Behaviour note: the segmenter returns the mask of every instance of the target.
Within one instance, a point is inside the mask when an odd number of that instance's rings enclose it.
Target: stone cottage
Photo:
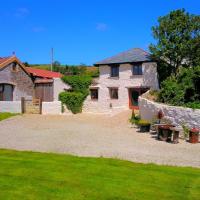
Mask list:
[[[46,70],[37,69],[33,68],[25,67],[15,55],[10,57],[2,58],[0,56],[0,101],[20,101],[23,96],[26,99],[34,98],[38,98],[45,102],[49,102],[58,101],[58,97],[59,93],[66,89],[70,88],[59,79],[63,76],[59,73]]]
[[[34,90],[34,84],[32,79],[30,75],[23,64],[14,56],[11,57],[1,58],[0,59],[0,101],[20,101],[22,96],[23,97],[28,98],[33,96]]]
[[[157,76],[157,64],[151,60],[149,53],[139,48],[134,48],[127,51],[121,53],[109,58],[103,60],[94,64],[98,66],[100,74],[99,78],[94,81],[90,88],[90,96],[88,96],[84,104],[83,111],[88,112],[95,112],[99,113],[103,112],[118,111],[129,109],[138,109],[138,100],[139,96],[150,89],[155,89],[155,90],[159,88]]]

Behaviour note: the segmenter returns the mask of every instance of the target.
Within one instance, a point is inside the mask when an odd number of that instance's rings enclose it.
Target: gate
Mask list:
[[[26,99],[22,97],[21,100],[22,113],[31,114],[41,114],[42,112],[42,101],[39,99]]]

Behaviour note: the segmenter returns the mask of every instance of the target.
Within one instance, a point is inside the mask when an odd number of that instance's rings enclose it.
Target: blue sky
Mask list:
[[[0,56],[6,56],[11,55],[14,50],[17,56],[23,61],[31,63],[50,63],[50,50],[53,46],[55,53],[55,59],[64,64],[81,64],[79,63],[91,64],[102,59],[113,55],[119,52],[135,47],[139,47],[148,50],[148,45],[155,40],[152,39],[151,27],[156,24],[158,17],[166,14],[172,10],[181,8],[185,8],[189,12],[195,14],[200,14],[200,0],[39,0],[0,0]]]

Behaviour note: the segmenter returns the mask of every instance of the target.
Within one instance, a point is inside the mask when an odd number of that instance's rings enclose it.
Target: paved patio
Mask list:
[[[193,145],[182,140],[179,144],[171,144],[159,141],[158,141],[149,134],[138,133],[135,128],[131,128],[128,119],[131,113],[125,112],[112,117],[104,115],[80,114],[76,115],[60,116],[25,115],[16,117],[0,122],[0,148],[46,152],[64,153],[82,156],[98,157],[102,156],[123,159],[137,162],[148,163],[153,163],[169,165],[188,166],[200,167],[200,143]]]

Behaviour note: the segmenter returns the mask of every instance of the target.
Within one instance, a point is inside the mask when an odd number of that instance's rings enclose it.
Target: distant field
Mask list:
[[[45,65],[30,65],[30,67],[37,68],[37,69],[41,69],[50,70],[51,68],[51,66],[49,65],[43,64]]]
[[[66,155],[40,153],[22,152],[6,150],[0,150],[0,199],[5,200],[20,200],[24,199],[37,200],[44,199],[61,200],[65,199],[70,200],[162,200],[199,200],[200,194],[200,169],[180,167],[160,166],[149,164],[142,164],[112,159],[96,158],[84,158]]]
[[[97,77],[98,75],[98,67],[90,66],[86,66],[86,74],[91,75],[96,74]],[[30,65],[30,67],[37,68],[38,69],[51,70],[51,66],[46,64],[40,64],[42,65],[38,64],[36,65]],[[61,65],[60,67],[65,67],[65,65]],[[72,66],[75,67],[80,67],[78,66]]]

